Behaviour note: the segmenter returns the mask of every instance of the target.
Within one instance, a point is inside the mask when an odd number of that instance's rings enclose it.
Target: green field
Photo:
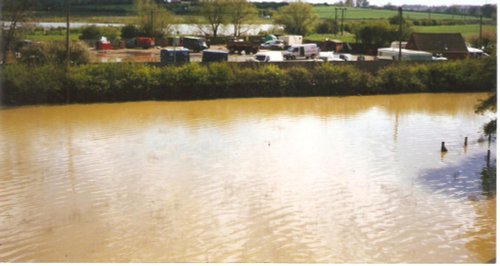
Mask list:
[[[57,30],[43,31],[37,30],[32,32],[28,34],[23,37],[25,39],[36,41],[61,41],[65,40],[66,36],[66,31],[63,29],[59,30]],[[70,40],[73,41],[77,41],[80,34],[79,32],[74,32],[73,29],[71,33],[70,31]]]
[[[414,26],[412,27],[415,32],[436,33],[461,33],[464,38],[467,39],[472,36],[479,35],[479,24],[473,24],[471,25],[451,25],[429,26]],[[486,31],[496,32],[496,25],[483,25],[483,33]]]
[[[387,19],[394,16],[398,14],[397,10],[367,9],[369,8],[348,8],[345,12],[345,19],[348,20]],[[430,16],[428,12],[403,11],[403,17],[411,19],[429,19],[441,20],[445,19],[458,20],[477,20],[477,17],[467,16],[462,16],[447,14],[431,13]],[[335,18],[335,6],[315,6],[314,11],[322,18]],[[340,19],[341,12],[338,10],[338,18]]]
[[[333,40],[339,40],[343,42],[352,43],[356,42],[355,41],[355,37],[354,35],[349,33],[345,33],[343,36],[339,35],[329,34],[318,34],[314,33],[316,34],[311,34],[306,36],[304,39],[306,39],[310,41],[325,41],[326,39]]]

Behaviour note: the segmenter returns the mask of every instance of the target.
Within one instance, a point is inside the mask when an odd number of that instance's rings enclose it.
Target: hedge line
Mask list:
[[[491,91],[496,89],[496,58],[414,64],[396,63],[380,70],[373,75],[349,65],[321,63],[312,68],[307,68],[298,66],[284,69],[274,65],[260,65],[254,68],[244,68],[223,63],[204,65],[193,63],[181,66],[158,67],[135,63],[111,64],[92,64],[73,66],[66,68],[56,65],[46,65],[31,67],[21,64],[5,65],[1,72],[3,84],[0,97],[4,105],[13,105],[76,102],[108,102],[154,100],[181,100],[247,97],[317,96],[383,94],[419,92],[458,92]]]

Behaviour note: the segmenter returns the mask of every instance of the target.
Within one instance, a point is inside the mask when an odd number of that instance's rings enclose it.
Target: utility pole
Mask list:
[[[483,43],[482,38],[482,28],[483,20],[483,16],[481,13],[480,17],[480,21],[479,34],[479,48],[482,49],[483,49],[482,46]]]
[[[151,33],[153,36],[154,32],[153,34],[154,30],[154,12],[152,8],[150,12],[151,13],[151,17],[150,21],[151,25],[150,23],[151,29]]]
[[[400,7],[398,8],[399,14],[399,47],[398,60],[401,61],[402,59],[402,28],[403,18],[402,11],[402,7]]]
[[[341,34],[343,37],[344,29],[344,11],[347,9],[345,8],[341,8]]]
[[[70,49],[69,44],[70,26],[70,0],[66,0],[66,63],[69,64],[70,62]]]
[[[334,30],[335,36],[338,32],[338,17],[337,13],[338,9],[339,8],[335,7],[335,17]]]

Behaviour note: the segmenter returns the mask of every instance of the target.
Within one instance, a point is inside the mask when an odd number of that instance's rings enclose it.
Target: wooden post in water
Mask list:
[[[441,152],[447,152],[447,148],[445,146],[445,142],[442,142],[441,145]]]
[[[490,165],[490,156],[491,154],[490,149],[488,149],[487,154],[487,166],[489,169]]]
[[[467,146],[468,144],[468,137],[465,137],[464,142],[464,146]]]

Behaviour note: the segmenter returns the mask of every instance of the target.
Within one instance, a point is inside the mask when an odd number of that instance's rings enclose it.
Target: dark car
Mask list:
[[[197,37],[182,37],[180,40],[180,45],[181,45],[185,48],[186,48],[195,52],[198,52],[206,49],[210,47],[206,43],[205,39]]]

